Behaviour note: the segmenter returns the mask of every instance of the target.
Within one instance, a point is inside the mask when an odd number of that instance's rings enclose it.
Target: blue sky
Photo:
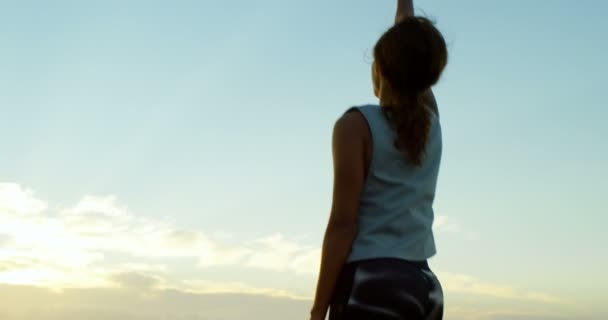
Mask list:
[[[51,225],[71,223],[70,214],[96,213],[120,240],[123,231],[143,225],[155,230],[180,230],[213,243],[216,256],[201,251],[191,256],[170,245],[158,256],[93,241],[73,252],[89,268],[101,267],[104,272],[122,272],[123,263],[169,284],[186,280],[177,273],[203,281],[215,281],[212,288],[239,291],[228,282],[237,280],[253,293],[265,293],[259,287],[310,297],[314,280],[314,257],[320,243],[330,204],[331,180],[330,136],[333,122],[351,105],[374,102],[370,79],[371,48],[393,19],[394,2],[350,1],[233,1],[34,1],[12,2],[0,2],[1,29],[0,118],[0,181],[4,183],[0,214],[26,230],[35,223],[52,236]],[[432,267],[446,276],[455,314],[467,308],[467,301],[483,301],[480,319],[502,319],[499,311],[511,307],[530,317],[538,310],[512,297],[528,292],[541,293],[559,300],[564,311],[587,316],[607,312],[601,298],[608,286],[604,272],[608,267],[605,201],[608,155],[604,81],[608,66],[603,57],[608,48],[605,1],[428,1],[419,1],[415,6],[436,21],[449,43],[450,63],[436,91],[444,133],[444,154],[436,202],[438,255],[431,260]],[[0,246],[0,263],[28,257],[17,244]],[[63,275],[47,285],[68,287],[74,283]],[[89,274],[82,274],[82,283],[105,284]],[[268,267],[263,260],[285,263],[278,271]],[[46,283],[40,275],[23,282],[28,285]],[[249,250],[266,250],[274,255],[253,257]],[[5,230],[5,239],[19,239],[22,234]],[[138,241],[157,241],[146,230]],[[461,283],[465,274],[482,284]],[[33,239],[39,251],[50,249]],[[0,269],[0,282],[11,278]],[[23,218],[23,211],[42,218]],[[208,262],[220,256],[226,263]],[[189,263],[208,259],[194,268]]]

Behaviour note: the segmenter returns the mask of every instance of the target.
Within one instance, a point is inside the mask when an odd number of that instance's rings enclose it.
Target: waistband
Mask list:
[[[408,260],[403,259],[399,258],[384,257],[382,258],[376,258],[360,260],[350,262],[345,265],[346,268],[355,268],[358,264],[374,262],[380,263],[399,264],[405,264],[410,265],[423,270],[431,271],[427,260],[418,261]]]

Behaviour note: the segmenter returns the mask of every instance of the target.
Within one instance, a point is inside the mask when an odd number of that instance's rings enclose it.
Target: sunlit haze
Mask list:
[[[329,212],[332,186],[331,131],[334,121],[351,105],[375,103],[370,80],[371,48],[393,19],[395,1],[115,1],[57,1],[4,1],[0,3],[0,148],[0,319],[138,319],[263,320],[306,319],[310,307],[318,271],[322,237]],[[451,60],[436,90],[443,129],[444,150],[435,206],[437,255],[429,261],[445,289],[446,318],[452,320],[607,320],[608,257],[607,253],[608,130],[605,87],[608,28],[606,1],[524,0],[502,1],[472,0],[462,1],[416,0],[417,13],[432,17],[448,42]]]

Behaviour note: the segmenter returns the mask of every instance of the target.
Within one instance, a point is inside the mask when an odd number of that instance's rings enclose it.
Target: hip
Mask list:
[[[356,261],[345,264],[341,272],[330,306],[330,320],[380,319],[385,320],[420,319],[437,320],[442,319],[443,309],[443,292],[439,281],[428,265],[427,261],[412,261],[394,258],[376,258]]]

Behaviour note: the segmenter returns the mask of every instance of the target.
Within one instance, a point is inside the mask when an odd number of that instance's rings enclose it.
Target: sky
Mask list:
[[[394,1],[216,1],[73,1],[0,1],[0,319],[162,319],[251,320],[306,318],[316,282],[322,238],[331,203],[332,174],[330,141],[333,122],[350,106],[377,102],[370,87],[371,51],[376,40],[393,22]],[[608,66],[603,57],[608,48],[608,4],[604,1],[546,1],[429,0],[416,2],[416,12],[432,18],[447,40],[450,56],[448,67],[435,89],[443,128],[444,150],[435,205],[435,231],[438,254],[429,261],[445,289],[447,319],[502,320],[608,319],[605,295],[608,285],[607,232],[608,151],[604,84]]]

